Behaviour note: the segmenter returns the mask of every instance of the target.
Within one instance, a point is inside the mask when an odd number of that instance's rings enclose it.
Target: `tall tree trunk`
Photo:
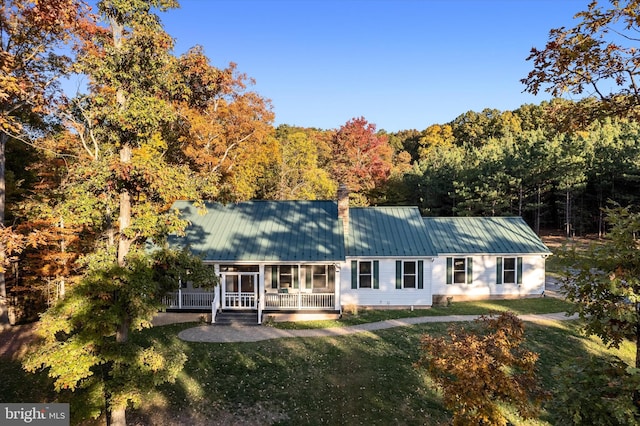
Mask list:
[[[541,212],[541,188],[538,184],[537,191],[536,209],[535,230],[537,235],[541,235],[540,234],[541,217],[540,219]]]
[[[121,190],[119,206],[119,229],[117,253],[117,261],[119,266],[124,267],[126,263],[126,257],[129,252],[133,240],[125,235],[125,231],[131,225],[131,197],[128,189],[126,187]],[[125,309],[121,321],[116,330],[116,342],[124,344],[128,341],[129,329],[131,323],[131,319]],[[109,414],[110,418],[110,424],[114,426],[126,426],[126,407],[112,407]],[[132,155],[132,147],[128,144],[124,144],[120,151],[120,164],[123,165],[130,163]]]
[[[65,296],[66,290],[65,276],[64,271],[66,271],[67,259],[65,255],[66,253],[66,247],[65,234],[64,230],[65,226],[64,220],[61,216],[60,221],[61,236],[60,245],[60,249],[63,256],[63,274],[59,277],[58,286],[58,293],[57,298],[62,300]]]
[[[117,426],[126,425],[126,416],[125,418],[126,412],[124,408],[122,409],[112,409],[110,414],[111,418],[110,421],[110,425]]]
[[[571,216],[570,207],[570,192],[568,188],[566,189],[565,210],[565,223],[566,237],[571,237],[571,225],[570,220]]]
[[[131,199],[129,191],[126,187],[121,190],[119,204],[119,221],[118,225],[119,229],[118,237],[117,258],[118,265],[122,267],[125,266],[126,257],[133,241],[125,235],[125,230],[131,225]],[[122,40],[124,32],[124,27],[114,16],[109,19],[113,37],[114,48],[119,51],[122,47]],[[110,424],[114,426],[126,426],[126,406],[116,407],[111,406],[110,410],[107,414],[110,418]],[[128,341],[129,328],[131,321],[125,308],[122,320],[116,330],[116,342],[123,344]],[[123,143],[120,153],[120,165],[122,166],[131,162],[132,152],[131,145],[126,141],[122,141]],[[122,86],[116,90],[116,101],[121,109],[126,108],[126,94]]]
[[[119,229],[118,252],[118,266],[125,266],[125,258],[129,251],[133,240],[125,235],[125,231],[131,225],[131,199],[129,191],[127,188],[123,188],[120,194],[119,213]],[[132,153],[132,149],[129,144],[125,144],[120,151],[120,161],[121,165],[125,165],[131,162]]]
[[[521,184],[519,187],[519,197],[518,212],[518,216],[522,216],[523,204],[523,188]]]
[[[4,229],[5,213],[5,204],[6,192],[5,171],[6,165],[5,150],[8,137],[6,133],[2,132],[0,135],[0,227]],[[5,279],[5,274],[0,269],[0,326],[9,323],[8,310],[9,305],[8,304]],[[4,267],[5,259],[5,249],[4,244],[0,240],[0,265]]]
[[[603,208],[602,203],[603,205],[603,197],[602,190],[600,190],[598,194],[598,213],[599,211],[598,220],[598,238],[600,239],[603,237],[604,233],[604,225]]]

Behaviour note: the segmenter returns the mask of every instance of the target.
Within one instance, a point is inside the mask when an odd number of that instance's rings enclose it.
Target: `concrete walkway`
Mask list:
[[[180,339],[191,342],[227,343],[238,342],[254,342],[280,338],[299,337],[320,337],[341,336],[396,327],[402,327],[425,323],[474,321],[479,315],[453,315],[451,316],[436,316],[396,319],[351,326],[327,328],[321,329],[287,330],[279,329],[267,326],[234,326],[204,325],[184,330],[177,335]],[[551,313],[553,314],[530,315],[522,315],[518,317],[524,321],[540,323],[577,319],[577,315],[568,317],[563,313]]]

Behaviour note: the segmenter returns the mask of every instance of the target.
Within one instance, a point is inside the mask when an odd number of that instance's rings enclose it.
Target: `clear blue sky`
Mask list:
[[[176,39],[176,53],[181,54],[194,44],[203,46],[213,65],[221,68],[234,61],[240,71],[257,80],[253,90],[272,101],[276,118],[275,123],[327,129],[338,128],[349,119],[362,116],[378,128],[393,132],[405,129],[423,130],[431,124],[448,122],[466,111],[480,111],[485,108],[512,110],[526,103],[538,104],[549,96],[524,94],[520,81],[533,67],[526,59],[532,46],[543,48],[551,28],[575,25],[574,14],[586,8],[589,0],[258,0],[180,0],[181,8],[160,15],[168,33]]]

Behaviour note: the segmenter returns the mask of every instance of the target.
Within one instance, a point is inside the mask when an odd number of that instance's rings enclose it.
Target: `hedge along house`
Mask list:
[[[433,265],[432,288],[434,303],[440,303],[448,299],[465,300],[489,298],[531,297],[544,295],[545,286],[545,260],[551,253],[521,217],[428,217],[424,220],[429,237],[435,246],[438,256]]]

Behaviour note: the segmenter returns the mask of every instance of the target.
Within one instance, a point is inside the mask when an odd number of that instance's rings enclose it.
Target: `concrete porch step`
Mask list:
[[[216,316],[216,320],[215,325],[236,326],[254,326],[258,325],[258,319],[256,311],[231,311],[230,310],[219,312]]]

